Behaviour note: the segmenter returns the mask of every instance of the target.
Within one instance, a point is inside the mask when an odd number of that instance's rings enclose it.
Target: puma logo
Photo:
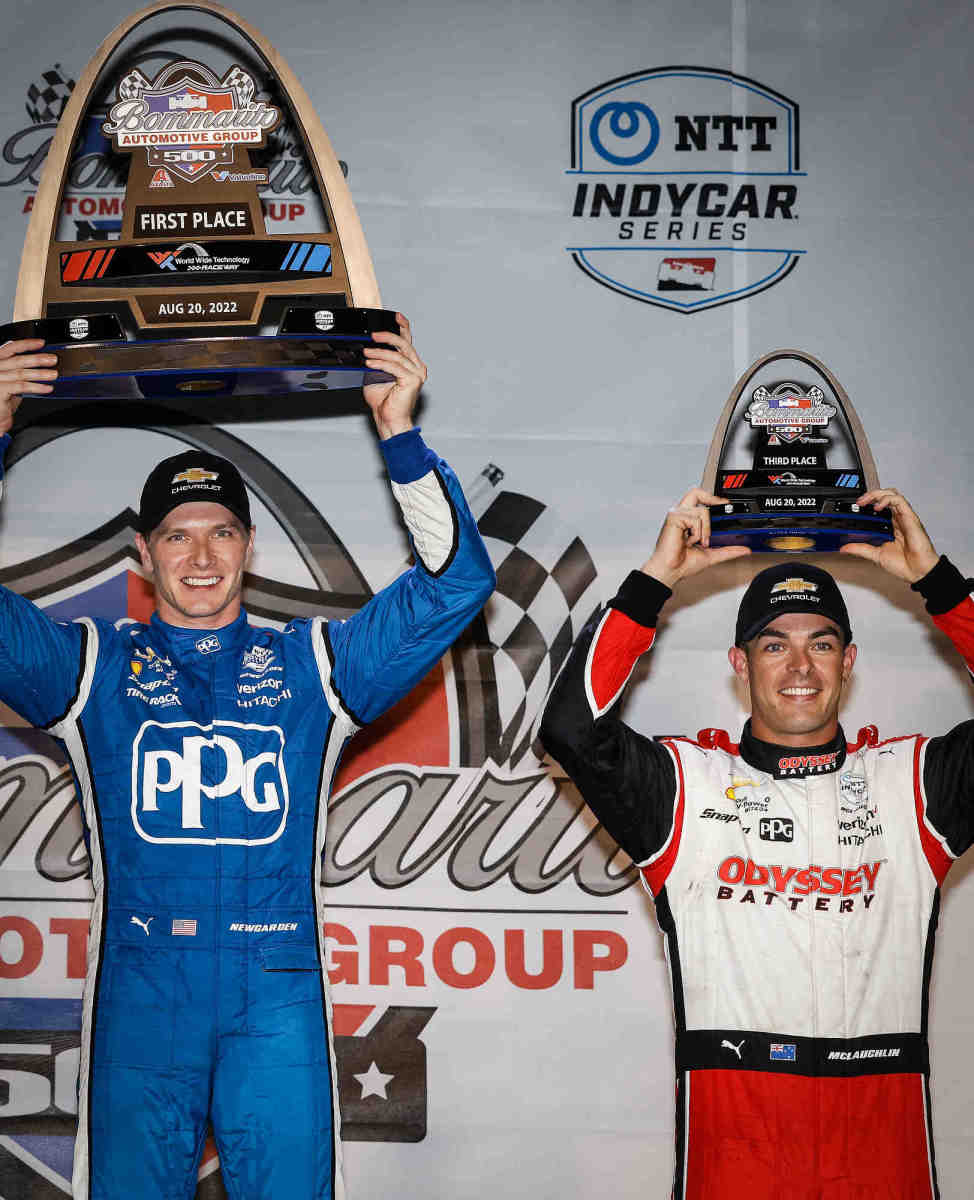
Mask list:
[[[725,1038],[721,1043],[721,1049],[726,1048],[733,1051],[737,1056],[740,1062],[742,1060],[741,1055],[741,1051],[746,1039],[742,1039],[739,1044],[735,1045]]]
[[[154,918],[155,917],[150,917],[144,922],[134,915],[131,915],[131,922],[141,927],[147,936],[149,936],[149,925]]]

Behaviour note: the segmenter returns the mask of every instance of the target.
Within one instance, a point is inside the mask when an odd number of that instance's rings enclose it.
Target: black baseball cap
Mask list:
[[[805,563],[789,562],[767,568],[756,575],[742,597],[737,618],[734,644],[742,646],[753,638],[782,612],[807,612],[818,613],[832,620],[840,627],[847,645],[852,641],[852,633],[846,605],[834,578],[824,569]]]
[[[183,503],[205,501],[223,505],[239,518],[248,531],[252,523],[247,491],[240,473],[232,463],[217,455],[198,450],[188,450],[160,462],[148,476],[142,491],[139,513],[139,525],[143,536],[147,536],[171,511]]]

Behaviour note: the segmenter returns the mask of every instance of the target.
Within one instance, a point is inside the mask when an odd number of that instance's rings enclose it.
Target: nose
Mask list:
[[[812,661],[809,652],[806,648],[798,646],[792,646],[789,651],[788,665],[790,669],[806,676],[812,668]]]
[[[192,541],[191,564],[195,567],[204,567],[210,565],[213,560],[212,548],[208,537],[194,537]]]

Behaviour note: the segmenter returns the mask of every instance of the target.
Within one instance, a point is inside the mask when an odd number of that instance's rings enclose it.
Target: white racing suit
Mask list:
[[[540,735],[604,825],[636,862],[654,899],[672,976],[676,1031],[676,1200],[930,1200],[938,1196],[930,1118],[927,1002],[941,884],[954,859],[974,841],[974,721],[932,740],[919,735],[884,740],[869,726],[848,746],[841,731],[829,745],[799,751],[758,741],[746,726],[738,746],[722,730],[704,730],[694,739],[641,737],[612,712],[638,657],[652,644],[658,611],[670,590],[637,571],[580,638],[550,698]],[[974,606],[961,575],[944,559],[918,585],[937,624],[974,665]]]

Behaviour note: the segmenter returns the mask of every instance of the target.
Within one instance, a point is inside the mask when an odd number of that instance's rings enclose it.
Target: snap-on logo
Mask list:
[[[133,743],[131,815],[137,834],[148,842],[167,843],[260,845],[275,841],[284,831],[290,801],[283,757],[285,738],[281,727],[218,721],[206,726],[191,722],[164,723],[148,721],[141,726]]]

